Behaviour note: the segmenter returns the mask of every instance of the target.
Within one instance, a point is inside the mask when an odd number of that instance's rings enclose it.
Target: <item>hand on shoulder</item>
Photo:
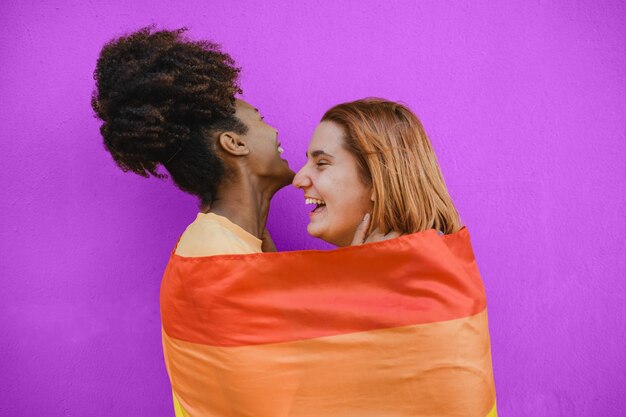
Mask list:
[[[367,213],[357,228],[352,242],[350,246],[356,245],[360,245],[365,243],[369,243],[382,241],[392,239],[401,236],[401,232],[391,231],[386,234],[384,234],[376,228],[367,236],[367,231],[370,225],[371,219],[371,215]]]

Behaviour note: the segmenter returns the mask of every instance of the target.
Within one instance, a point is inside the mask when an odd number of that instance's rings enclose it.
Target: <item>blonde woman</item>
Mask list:
[[[304,191],[306,202],[315,205],[310,217],[308,231],[311,235],[341,247],[351,245],[357,228],[367,212],[371,214],[367,235],[375,230],[388,237],[419,232],[432,229],[448,234],[458,232],[461,228],[459,216],[447,189],[432,146],[418,118],[405,105],[380,99],[365,99],[338,105],[326,112],[314,133],[307,152],[307,162],[297,174],[293,182],[294,186]]]
[[[294,177],[293,185],[304,191],[305,203],[314,205],[307,228],[309,234],[340,247],[380,241],[363,252],[368,256],[384,245],[388,253],[378,260],[388,268],[373,274],[373,281],[366,284],[356,278],[354,292],[365,294],[380,292],[379,302],[387,303],[391,297],[412,307],[398,309],[397,314],[412,314],[413,309],[423,311],[410,320],[394,322],[398,326],[412,324],[413,336],[398,336],[396,350],[401,357],[394,357],[401,377],[396,381],[398,392],[393,401],[397,404],[413,404],[414,408],[405,415],[474,416],[496,415],[495,396],[484,290],[473,255],[467,230],[463,227],[446,186],[432,146],[417,116],[403,104],[375,98],[370,98],[337,105],[326,112],[313,135],[307,151],[307,162]],[[407,379],[411,379],[411,394],[403,391]],[[463,308],[459,303],[459,297],[470,301]],[[379,306],[366,302],[368,308],[375,311]],[[365,268],[361,273],[371,275],[371,268]],[[440,302],[448,305],[436,313]],[[390,363],[371,364],[374,369]],[[403,255],[391,254],[396,250]],[[376,312],[370,317],[376,320]],[[471,287],[470,293],[463,291]]]

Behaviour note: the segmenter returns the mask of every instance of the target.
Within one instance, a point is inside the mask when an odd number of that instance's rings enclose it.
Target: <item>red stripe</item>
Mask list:
[[[172,255],[164,276],[161,289],[161,309],[164,328],[168,335],[186,341],[216,346],[240,346],[290,341],[363,331],[449,320],[474,315],[486,308],[484,290],[471,248],[467,230],[463,229],[456,234],[440,237],[432,230],[383,242],[328,251],[306,251],[242,255],[226,255],[198,258],[188,258]]]

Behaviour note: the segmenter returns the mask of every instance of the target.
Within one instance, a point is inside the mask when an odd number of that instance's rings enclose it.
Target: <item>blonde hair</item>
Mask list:
[[[446,187],[435,153],[419,119],[405,105],[377,98],[368,98],[336,105],[325,113],[321,121],[332,121],[344,129],[344,145],[357,159],[360,173],[365,183],[372,185],[375,200],[373,210],[370,231],[377,227],[381,232],[398,231],[404,233],[413,233],[431,229],[439,230],[446,234],[454,233],[461,228],[459,216]]]

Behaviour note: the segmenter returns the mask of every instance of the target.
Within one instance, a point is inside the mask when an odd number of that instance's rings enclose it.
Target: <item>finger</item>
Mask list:
[[[395,231],[391,231],[385,235],[385,240],[392,239],[396,238],[402,235],[400,232]]]
[[[372,232],[367,238],[366,243],[378,242],[392,239],[400,236],[401,232],[391,231],[385,234],[381,233],[378,228],[377,228],[372,231]]]
[[[380,241],[385,240],[385,235],[380,232],[378,228],[375,228],[367,237],[365,241],[365,243],[379,242]]]
[[[370,221],[370,217],[371,217],[369,213],[367,213],[357,227],[353,240],[351,245],[359,245],[363,244],[366,238],[367,231],[369,227]]]

